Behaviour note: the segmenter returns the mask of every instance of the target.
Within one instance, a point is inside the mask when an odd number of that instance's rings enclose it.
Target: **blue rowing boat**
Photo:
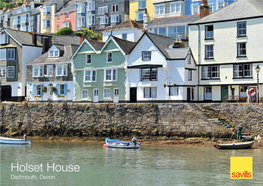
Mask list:
[[[15,145],[30,145],[31,143],[32,142],[28,139],[18,139],[12,138],[0,137],[0,144],[4,144]]]
[[[132,142],[130,142],[118,140],[113,139],[105,138],[105,143],[103,147],[106,148],[113,148],[128,149],[136,149],[140,148],[141,144],[142,143],[137,142],[135,137],[135,141],[134,138]]]

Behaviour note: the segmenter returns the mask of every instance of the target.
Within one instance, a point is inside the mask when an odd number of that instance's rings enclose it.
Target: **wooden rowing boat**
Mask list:
[[[4,144],[15,145],[30,145],[31,143],[32,142],[28,139],[24,140],[25,139],[18,139],[12,138],[0,137],[0,144]]]
[[[220,149],[248,149],[252,148],[252,147],[254,143],[255,142],[241,142],[243,143],[238,143],[224,144],[220,144],[214,145],[215,148]]]

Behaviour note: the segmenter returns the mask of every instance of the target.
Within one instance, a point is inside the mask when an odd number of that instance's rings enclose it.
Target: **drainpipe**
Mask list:
[[[198,101],[200,101],[199,95],[199,91],[200,79],[200,65],[199,67],[201,59],[200,53],[200,49],[201,47],[200,44],[201,46],[200,39],[201,35],[200,34],[200,25],[198,25],[198,78],[197,91],[198,95],[197,93],[198,97]]]

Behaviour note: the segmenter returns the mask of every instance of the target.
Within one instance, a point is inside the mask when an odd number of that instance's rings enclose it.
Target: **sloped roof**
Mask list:
[[[70,1],[64,5],[55,15],[58,15],[70,12],[76,11],[76,6],[75,5],[76,1]]]
[[[100,51],[104,45],[105,43],[106,42],[101,42],[93,40],[88,40],[88,41],[93,47],[96,51]]]
[[[133,47],[135,46],[136,42],[133,42],[118,38],[119,37],[112,36],[117,43],[122,49],[126,54],[129,54]]]
[[[69,44],[79,45],[80,43],[80,37],[75,35],[54,35],[53,38],[53,44],[64,45],[71,45]]]
[[[24,45],[22,44],[27,45],[33,45],[32,42],[32,33],[30,32],[20,31],[7,28],[6,28],[2,30],[6,30],[7,34],[8,33],[13,37],[21,44]],[[43,45],[39,42],[37,42],[38,47],[39,46],[41,46]]]
[[[144,30],[144,29],[141,25],[134,21],[130,19],[128,20],[127,20],[111,28],[107,29],[101,32],[111,31],[122,30],[126,30],[135,28]]]
[[[227,6],[203,18],[197,21],[190,24],[190,25],[193,24],[205,23],[222,21],[240,19],[254,17],[263,16],[263,0],[236,0],[238,1],[234,2]]]
[[[77,45],[66,45],[64,46],[54,45],[60,49],[60,57],[56,58],[49,58],[49,56],[48,52],[47,52],[30,62],[26,65],[43,64],[60,63],[71,62],[71,57],[75,52],[79,46]]]
[[[160,18],[156,18],[149,23],[146,27],[148,28],[158,26],[167,25],[171,25],[181,23],[190,23],[196,21],[200,19],[200,15],[188,15],[184,16],[180,16],[170,17]]]
[[[168,48],[170,49],[166,49],[166,50],[168,54],[170,59],[185,59],[187,56],[189,49],[190,48]]]

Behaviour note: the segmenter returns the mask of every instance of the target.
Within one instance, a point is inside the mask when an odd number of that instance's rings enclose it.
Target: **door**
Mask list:
[[[113,92],[114,98],[113,96],[113,101],[114,103],[118,103],[119,99],[119,89],[118,88],[114,88]]]
[[[6,86],[1,86],[1,100],[4,101],[11,101],[11,95],[12,89],[10,85]]]
[[[187,88],[187,101],[190,102],[191,100],[191,89],[189,88]]]
[[[53,92],[52,94],[51,90],[53,86],[53,84],[49,84],[48,87],[48,92],[47,90],[48,96],[48,98],[51,102],[53,99]],[[55,93],[54,92],[54,94],[55,94]]]
[[[228,86],[221,86],[221,101],[224,102],[226,98],[227,95],[228,97]]]
[[[93,102],[96,102],[97,104],[98,100],[98,89],[94,89],[93,92]]]
[[[130,88],[130,102],[137,102],[137,87],[133,87],[135,88]]]

